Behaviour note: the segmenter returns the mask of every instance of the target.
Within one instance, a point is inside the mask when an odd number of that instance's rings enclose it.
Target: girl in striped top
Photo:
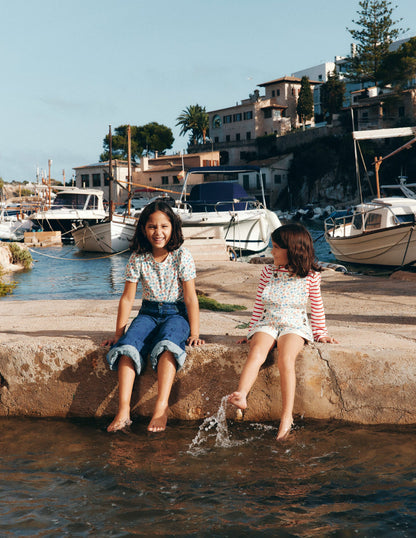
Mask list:
[[[283,407],[277,440],[282,440],[288,436],[293,425],[293,411],[296,385],[295,362],[305,343],[311,341],[338,343],[329,336],[326,328],[324,311],[320,288],[321,276],[321,268],[315,261],[313,242],[308,230],[300,224],[287,224],[276,229],[272,234],[272,253],[274,264],[264,266],[261,275],[248,333],[250,344],[250,350],[240,378],[238,389],[229,396],[229,401],[240,409],[247,408],[247,396],[257,377],[260,367],[265,361],[268,354],[277,342],[279,368]],[[309,321],[306,310],[309,298],[311,309],[311,320]],[[247,342],[246,338],[237,343]]]

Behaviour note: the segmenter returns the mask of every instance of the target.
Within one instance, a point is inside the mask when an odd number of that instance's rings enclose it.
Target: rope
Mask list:
[[[126,249],[120,252],[115,253],[107,255],[108,256],[103,256],[91,258],[79,258],[79,259],[63,257],[49,255],[38,251],[29,247],[27,247],[29,251],[49,258],[56,259],[71,261],[89,261],[93,260],[111,258],[111,257],[119,255],[129,251],[131,249]]]

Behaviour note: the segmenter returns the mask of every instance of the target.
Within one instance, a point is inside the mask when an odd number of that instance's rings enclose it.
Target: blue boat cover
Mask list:
[[[249,202],[256,202],[255,196],[248,195],[244,188],[238,182],[230,181],[217,181],[215,182],[208,182],[201,184],[193,185],[189,196],[188,201],[194,211],[215,211],[216,209],[220,211],[243,210],[247,208]]]

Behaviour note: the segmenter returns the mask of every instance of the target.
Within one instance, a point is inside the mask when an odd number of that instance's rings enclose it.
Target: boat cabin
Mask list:
[[[103,191],[96,189],[87,189],[71,188],[58,193],[53,201],[52,209],[69,208],[83,210],[104,210],[103,201]]]

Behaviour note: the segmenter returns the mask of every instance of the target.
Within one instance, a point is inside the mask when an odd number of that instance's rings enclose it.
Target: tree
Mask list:
[[[172,130],[168,127],[154,121],[143,126],[131,126],[131,157],[133,161],[137,162],[145,152],[147,154],[157,152],[161,154],[172,147],[174,140]],[[112,157],[116,159],[127,160],[128,156],[128,148],[127,125],[121,125],[115,129],[112,139]],[[106,135],[103,141],[104,152],[100,156],[100,161],[105,161],[109,159],[109,135]]]
[[[299,116],[302,123],[305,124],[306,120],[312,118],[313,114],[313,95],[310,84],[308,76],[303,76],[301,80],[301,88],[299,94],[296,111]]]
[[[328,80],[320,88],[320,93],[323,115],[325,117],[329,116],[329,121],[332,122],[332,115],[338,113],[342,107],[345,93],[345,82],[340,79],[338,74],[334,71],[333,73],[328,73]]]
[[[190,136],[189,141],[190,145],[196,144],[201,141],[205,143],[209,127],[209,118],[205,108],[197,104],[188,106],[177,118],[176,126],[181,126],[180,136],[184,135],[189,132]]]
[[[359,27],[355,29],[346,28],[353,38],[355,43],[355,52],[348,58],[349,70],[349,78],[363,82],[370,81],[377,85],[377,82],[380,68],[383,58],[387,55],[391,42],[407,30],[397,26],[402,20],[394,21],[392,17],[394,9],[390,0],[361,0],[359,3],[360,9],[356,12],[359,16],[358,20],[351,21]]]
[[[399,89],[406,87],[410,81],[414,79],[416,75],[416,36],[401,45],[399,49],[393,52],[388,53],[383,59],[380,67],[379,74],[380,79],[384,85],[389,84],[396,85]]]

